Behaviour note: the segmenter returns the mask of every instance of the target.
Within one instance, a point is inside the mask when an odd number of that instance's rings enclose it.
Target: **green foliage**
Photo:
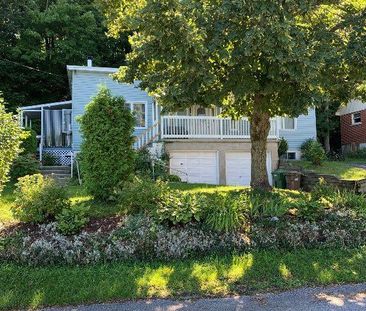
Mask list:
[[[278,155],[280,158],[284,156],[284,154],[285,156],[288,150],[288,144],[287,140],[283,137],[281,137],[280,141],[279,139],[278,148]]]
[[[356,151],[350,152],[349,152],[346,154],[347,158],[356,159],[362,159],[362,160],[366,159],[366,148],[361,148]]]
[[[233,231],[239,228],[244,224],[245,218],[243,212],[243,206],[241,201],[236,197],[231,196],[227,194],[214,193],[207,197],[208,202],[208,206],[207,211],[205,217],[205,222],[210,229],[217,231],[223,231],[228,232]]]
[[[22,142],[21,146],[22,150],[22,154],[31,154],[35,155],[37,151],[37,134],[34,130],[30,129],[23,130],[27,132],[26,137]]]
[[[116,38],[106,36],[106,24],[104,15],[97,1],[86,0],[1,0],[0,5],[0,18],[3,22],[1,30],[0,47],[2,60],[0,62],[0,88],[4,92],[4,96],[9,103],[9,108],[14,111],[20,103],[24,105],[56,101],[68,95],[69,89],[67,74],[65,68],[65,64],[84,64],[88,55],[94,56],[94,63],[100,66],[117,67],[125,63],[125,55],[130,49],[126,34],[122,33]]]
[[[85,108],[85,114],[79,119],[83,140],[81,148],[81,168],[84,183],[91,194],[97,199],[106,200],[115,194],[116,190],[123,188],[124,183],[129,179],[134,169],[135,153],[133,149],[134,138],[133,133],[135,121],[133,115],[125,108],[126,102],[122,97],[113,97],[108,89],[102,88],[99,92]]]
[[[135,165],[135,173],[138,175],[148,176],[152,176],[152,168],[151,157],[149,152],[147,148],[142,148],[136,152]]]
[[[19,178],[16,188],[14,192],[15,196],[15,201],[12,210],[14,217],[20,221],[34,223],[43,223],[52,220],[64,209],[69,208],[70,203],[66,195],[66,191],[57,185],[53,179],[45,178],[40,174],[36,174],[34,175],[30,175]]]
[[[160,158],[155,158],[152,156],[147,148],[142,148],[136,152],[135,169],[135,174],[140,175],[147,177],[147,176],[155,180],[160,179],[166,181],[180,181],[178,176],[172,178],[169,174],[168,158],[166,153],[164,152]]]
[[[34,174],[39,173],[39,162],[35,157],[33,154],[20,154],[14,161],[11,168],[10,175],[12,181],[16,181],[21,177]]]
[[[324,160],[326,159],[326,155],[324,150],[321,144],[317,141],[312,139],[308,139],[301,145],[301,149],[302,155],[305,159],[311,162],[315,165],[321,165]]]
[[[251,123],[251,140],[259,142],[258,146],[264,146],[269,132],[269,121],[271,116],[285,116],[295,117],[308,113],[308,109],[336,97],[346,101],[354,95],[349,91],[364,81],[365,73],[350,74],[353,69],[361,70],[355,59],[363,64],[365,45],[365,23],[363,13],[365,6],[328,0],[316,1],[303,0],[286,2],[262,0],[250,1],[220,1],[213,4],[211,0],[163,1],[145,0],[141,1],[109,1],[106,7],[110,32],[115,35],[127,30],[131,32],[132,51],[128,56],[128,66],[120,69],[117,78],[125,82],[142,81],[140,87],[159,97],[159,103],[169,110],[188,108],[194,103],[209,107],[213,102],[223,108],[223,114],[233,117],[248,116]],[[265,149],[261,147],[253,149],[252,160],[252,187],[270,187],[266,180]],[[337,90],[341,90],[341,95],[335,94]],[[322,155],[317,148],[318,158]],[[346,82],[346,88],[339,84]]]
[[[156,217],[159,222],[163,222],[167,221],[175,225],[178,224],[185,224],[194,221],[200,221],[202,217],[203,212],[207,206],[205,204],[206,200],[205,196],[193,194],[182,192],[178,190],[170,190],[170,191],[163,193],[163,195],[160,199],[157,206],[155,214]]]
[[[86,214],[88,210],[86,206],[82,204],[64,209],[56,216],[57,224],[57,228],[62,234],[67,235],[71,235],[79,233],[81,230],[87,223],[89,219],[87,218]]]
[[[135,177],[132,181],[125,184],[124,188],[119,192],[118,199],[119,203],[122,207],[127,209],[129,213],[134,214],[141,213],[145,212],[150,213],[154,211],[160,199],[163,195],[169,191],[168,185],[164,182],[160,181],[154,182],[150,178],[144,177]]]
[[[0,194],[9,178],[8,176],[13,162],[21,151],[21,144],[22,140],[26,139],[28,133],[24,132],[19,126],[18,117],[6,112],[3,99],[0,96]]]
[[[51,153],[47,153],[47,152],[43,154],[42,159],[42,164],[45,166],[54,166],[58,164],[57,162],[57,158]]]
[[[247,191],[241,194],[239,200],[243,203],[244,211],[248,218],[253,219],[260,218],[277,217],[281,217],[285,215],[290,207],[287,196],[281,196],[275,192],[269,192],[257,191]]]
[[[297,210],[297,216],[305,220],[310,221],[315,221],[321,218],[324,214],[325,209],[324,205],[319,202],[319,201],[300,199],[294,204],[294,206]]]

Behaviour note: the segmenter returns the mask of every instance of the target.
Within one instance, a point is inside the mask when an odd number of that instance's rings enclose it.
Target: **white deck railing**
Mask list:
[[[250,125],[248,119],[244,118],[239,120],[233,120],[228,118],[224,118],[201,116],[161,116],[161,138],[166,139],[193,138],[212,138],[221,139],[250,138]],[[269,138],[278,138],[278,122],[276,118],[273,119],[271,119],[271,130],[270,128]]]

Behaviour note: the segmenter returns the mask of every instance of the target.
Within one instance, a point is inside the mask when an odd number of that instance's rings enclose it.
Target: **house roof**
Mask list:
[[[336,113],[337,116],[340,116],[352,113],[359,111],[366,110],[366,103],[363,102],[359,100],[352,100],[346,105],[348,106],[341,107]]]
[[[72,104],[72,102],[70,99],[69,101],[65,101],[57,102],[48,103],[33,105],[20,107],[19,109],[22,110],[26,111],[27,110],[36,110],[42,108],[49,107],[62,106]]]
[[[106,67],[102,67],[86,66],[68,65],[67,66],[67,71],[80,71],[93,72],[110,73],[112,74],[117,72],[118,70],[118,68]]]

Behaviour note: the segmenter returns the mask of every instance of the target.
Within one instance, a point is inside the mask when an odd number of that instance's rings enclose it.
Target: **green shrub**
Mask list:
[[[85,205],[82,204],[80,205],[63,209],[56,217],[57,223],[57,228],[62,234],[67,235],[71,235],[79,233],[81,230],[87,223],[89,219],[85,216],[88,210]]]
[[[324,205],[317,201],[301,199],[297,200],[294,206],[297,210],[297,215],[304,220],[311,221],[315,221],[321,218],[324,214],[325,210]]]
[[[311,195],[313,200],[316,200],[323,204],[325,207],[348,210],[355,212],[361,215],[366,215],[366,195],[362,194],[355,193],[354,191],[343,189],[338,189],[333,186],[328,184],[324,179],[320,179],[318,184],[314,186]]]
[[[35,223],[41,223],[52,220],[63,210],[70,207],[70,203],[63,188],[58,186],[55,181],[49,178],[45,178],[40,174],[33,175],[29,175],[19,178],[15,191],[15,200],[12,211],[15,218],[21,221]]]
[[[58,165],[58,163],[57,159],[53,154],[49,153],[44,153],[42,157],[42,164],[45,166],[54,166]]]
[[[205,196],[188,193],[183,192],[178,190],[171,190],[164,193],[160,198],[155,214],[156,217],[159,222],[169,222],[175,225],[178,224],[184,224],[188,223],[192,221],[200,221],[202,217],[203,211],[205,208]]]
[[[287,140],[283,137],[281,137],[279,141],[278,148],[278,154],[279,158],[280,158],[287,154],[288,148],[288,144]]]
[[[352,191],[346,190],[339,190],[333,202],[336,207],[340,209],[350,210],[356,212],[361,215],[366,216],[366,196],[363,194],[358,194]]]
[[[97,199],[106,200],[113,196],[118,189],[122,189],[125,182],[129,180],[134,169],[134,164],[135,152],[133,148],[134,139],[133,135],[135,120],[129,110],[125,108],[126,104],[125,100],[121,97],[113,97],[108,89],[102,88],[93,100],[86,106],[84,115],[79,119],[83,140],[81,147],[81,169],[83,176],[83,182],[89,192]]]
[[[22,154],[17,157],[17,158],[13,163],[12,168],[11,166],[10,176],[12,181],[16,181],[21,177],[34,174],[39,173],[39,162],[35,157],[33,154]]]
[[[151,177],[152,175],[152,168],[151,157],[149,152],[147,148],[141,148],[140,150],[136,151],[135,164],[135,173],[138,175],[147,176]]]
[[[6,112],[4,102],[0,96],[0,195],[9,177],[9,173],[13,162],[21,151],[21,142],[27,137],[28,133],[22,130],[19,126],[19,122],[18,117]]]
[[[305,159],[311,162],[315,165],[321,165],[322,163],[326,158],[326,154],[321,144],[317,141],[310,139],[308,139],[303,143],[301,147],[302,155]]]
[[[23,140],[21,146],[23,155],[31,154],[35,155],[37,151],[37,134],[34,130],[30,129],[24,129],[25,132],[27,132],[26,136],[28,136],[24,139]]]
[[[208,227],[213,230],[218,231],[223,231],[228,232],[237,229],[244,224],[245,218],[243,212],[243,206],[241,200],[237,196],[233,196],[226,194],[215,193],[208,196],[208,203],[207,212],[205,216],[205,222]]]
[[[126,208],[129,213],[134,214],[144,212],[149,213],[154,212],[156,208],[159,201],[163,194],[169,191],[168,185],[165,182],[159,181],[156,182],[147,177],[136,177],[131,181],[126,183],[123,189],[119,192],[118,199],[119,203],[122,207]]]
[[[366,148],[359,148],[361,149],[356,150],[358,151],[349,152],[345,155],[349,158],[356,159],[366,159]]]
[[[135,167],[135,174],[142,176],[147,176],[155,180],[160,179],[166,181],[171,181],[173,178],[175,182],[179,179],[173,177],[171,178],[169,174],[169,167],[167,163],[169,159],[166,153],[164,152],[159,159],[153,157],[147,148],[142,148],[136,152]]]

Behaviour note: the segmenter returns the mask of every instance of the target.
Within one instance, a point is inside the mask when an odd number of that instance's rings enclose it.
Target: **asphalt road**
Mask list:
[[[43,309],[49,311],[69,311],[73,310],[88,311],[126,310],[133,311],[181,311],[204,310],[225,310],[265,311],[270,310],[293,311],[341,311],[346,310],[351,311],[366,310],[366,283],[362,284],[337,286],[322,288],[305,288],[279,293],[260,294],[252,296],[242,296],[226,298],[204,299],[170,300],[158,299],[133,301],[105,304],[98,304],[60,308],[55,308]]]

